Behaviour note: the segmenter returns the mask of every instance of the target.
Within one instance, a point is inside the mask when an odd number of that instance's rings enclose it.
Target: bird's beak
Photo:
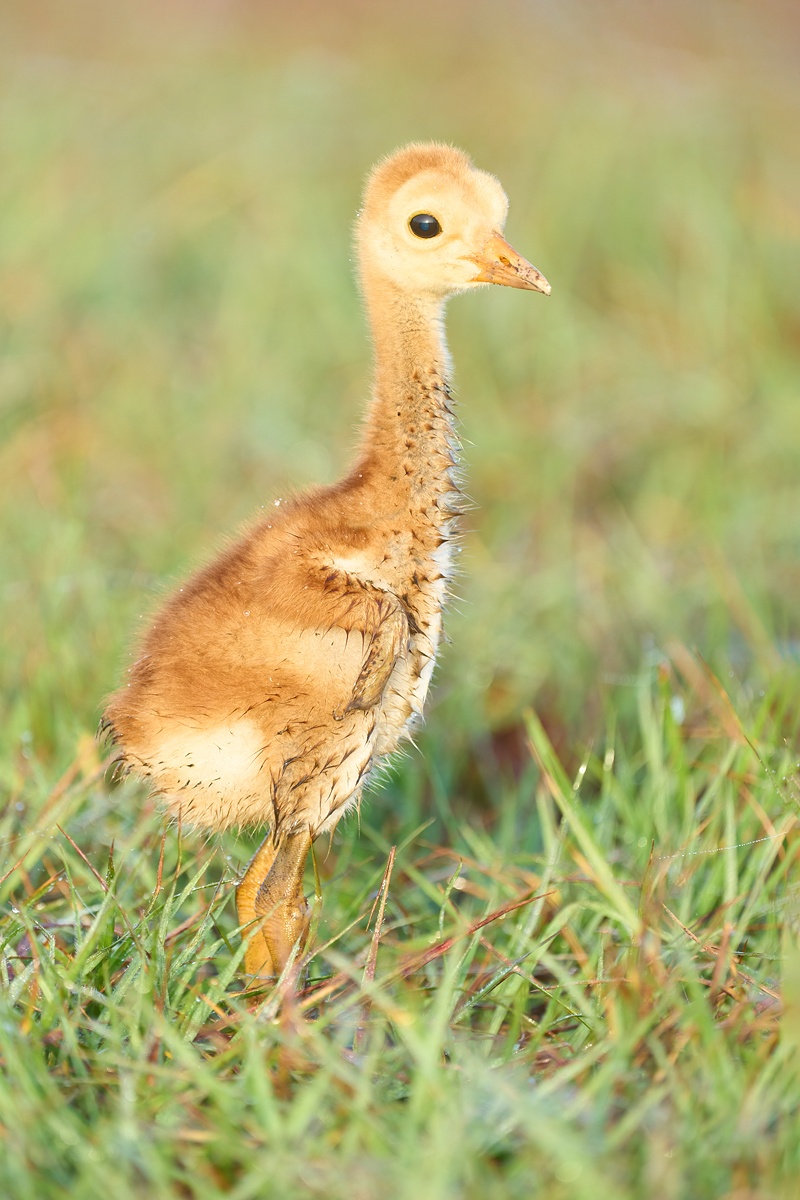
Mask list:
[[[551,293],[551,286],[538,269],[519,255],[499,233],[493,233],[480,252],[468,259],[480,268],[480,272],[471,282],[484,282],[537,291],[547,295]]]

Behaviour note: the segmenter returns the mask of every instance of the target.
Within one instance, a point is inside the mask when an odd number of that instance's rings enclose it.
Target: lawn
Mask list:
[[[319,1197],[328,1200],[635,1200],[790,1200],[800,1189],[800,150],[800,22],[779,4],[556,5],[539,2],[261,6],[151,2],[131,7],[9,3],[0,17],[0,688],[0,1194],[12,1200]],[[313,952],[290,1020],[269,991],[257,1000],[241,991],[233,885],[257,835],[214,837],[170,826],[136,779],[116,780],[94,735],[105,695],[119,682],[137,628],[163,592],[263,504],[345,469],[369,385],[369,346],[352,273],[350,232],[364,174],[375,159],[405,141],[430,136],[460,144],[501,179],[510,197],[509,240],[551,279],[551,299],[495,288],[453,302],[448,318],[471,499],[458,591],[423,734],[352,818],[316,848]]]

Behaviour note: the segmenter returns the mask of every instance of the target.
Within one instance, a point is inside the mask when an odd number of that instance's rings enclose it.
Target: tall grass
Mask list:
[[[56,10],[9,6],[2,18],[0,233],[0,603],[5,634],[2,657],[0,936],[0,1185],[14,1199],[100,1196],[597,1197],[793,1197],[800,1172],[800,907],[797,767],[800,358],[798,89],[791,14],[767,7],[572,8],[507,4],[304,7],[294,13],[235,6]],[[276,997],[242,995],[232,885],[251,842],[168,829],[140,786],[110,781],[93,735],[103,696],[118,680],[132,632],[161,592],[261,504],[343,469],[370,377],[363,322],[350,271],[349,231],[366,167],[403,140],[433,136],[463,145],[502,179],[511,199],[509,239],[554,282],[551,301],[500,292],[455,301],[449,317],[474,511],[464,546],[464,572],[425,734],[354,820],[319,850],[315,946],[293,1020],[279,1019]]]

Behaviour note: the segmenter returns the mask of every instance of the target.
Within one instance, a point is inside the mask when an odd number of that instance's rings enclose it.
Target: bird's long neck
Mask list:
[[[442,301],[405,294],[383,279],[375,282],[365,273],[362,282],[375,347],[375,372],[373,396],[368,412],[357,471],[362,473],[378,511],[389,513],[404,509],[426,514],[435,526],[445,523],[458,509],[459,494],[454,472],[459,447],[455,432],[451,396],[448,385],[449,359],[444,337]]]

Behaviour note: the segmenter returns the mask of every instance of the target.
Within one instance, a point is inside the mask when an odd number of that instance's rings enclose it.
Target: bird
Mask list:
[[[493,284],[551,294],[548,280],[502,236],[509,203],[498,179],[475,166],[467,153],[447,144],[417,141],[381,159],[368,176],[353,235],[357,270],[373,346],[373,381],[361,441],[350,470],[338,481],[276,503],[169,596],[149,624],[123,682],[106,704],[102,725],[115,745],[120,766],[149,779],[171,818],[216,832],[235,826],[260,826],[267,833],[236,886],[237,915],[245,944],[244,971],[255,985],[283,977],[305,951],[310,917],[302,883],[310,846],[355,807],[376,767],[419,727],[436,660],[463,507],[451,371],[442,318],[448,297]]]

